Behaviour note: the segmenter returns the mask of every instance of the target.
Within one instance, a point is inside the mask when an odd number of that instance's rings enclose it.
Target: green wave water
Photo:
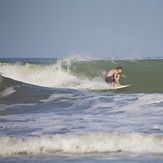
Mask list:
[[[127,60],[95,59],[71,58],[59,60],[57,59],[49,60],[51,59],[35,59],[34,62],[26,59],[18,59],[13,61],[12,59],[0,60],[0,72],[2,76],[9,78],[26,83],[42,86],[48,87],[63,88],[69,88],[86,90],[90,90],[95,89],[101,91],[103,86],[107,92],[110,92],[109,90],[106,90],[108,85],[104,80],[106,71],[110,69],[115,68],[119,66],[123,66],[123,73],[128,77],[125,79],[121,78],[121,84],[131,84],[131,86],[127,88],[115,91],[111,91],[117,93],[163,93],[163,59],[138,59],[133,60],[131,59]]]

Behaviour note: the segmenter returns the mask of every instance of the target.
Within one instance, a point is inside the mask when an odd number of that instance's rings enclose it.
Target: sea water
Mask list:
[[[71,58],[59,59],[0,59],[0,71],[1,75],[0,80],[0,162],[90,162],[94,163],[107,162],[119,162],[123,163],[130,162],[163,162],[163,89],[162,85],[163,79],[163,59],[154,58],[146,59],[96,59],[76,57],[69,57]],[[127,79],[121,79],[121,84],[131,84],[130,87],[119,90],[111,90],[104,80],[106,70],[112,68],[122,66]]]

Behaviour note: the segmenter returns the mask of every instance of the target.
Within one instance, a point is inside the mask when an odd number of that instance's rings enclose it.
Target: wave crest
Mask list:
[[[162,153],[163,149],[163,136],[161,135],[156,135],[140,134],[136,133],[128,134],[113,133],[95,134],[91,133],[93,134],[79,135],[46,135],[21,138],[9,137],[0,137],[0,156],[3,157],[15,155],[20,154],[37,154],[51,152],[56,152],[60,151],[62,153],[69,153],[78,154],[92,153],[111,152],[122,152],[145,153]]]

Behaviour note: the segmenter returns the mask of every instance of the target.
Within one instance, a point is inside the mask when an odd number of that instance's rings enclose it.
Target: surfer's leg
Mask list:
[[[115,83],[114,86],[114,87],[118,87],[119,85]]]
[[[113,83],[111,82],[113,82],[111,77],[106,77],[105,79],[106,83],[110,84],[109,85]]]
[[[120,81],[120,75],[119,75],[117,76],[116,77],[115,82],[115,86],[120,86],[121,85],[119,79]]]
[[[105,80],[108,85],[112,86],[116,86],[116,83],[114,77],[106,77]]]
[[[115,86],[116,84],[117,83],[113,82],[112,81],[111,86]]]

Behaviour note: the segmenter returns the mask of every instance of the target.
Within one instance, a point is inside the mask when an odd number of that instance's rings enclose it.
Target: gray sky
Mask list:
[[[0,0],[0,57],[59,57],[61,58],[76,54],[83,56],[108,57],[133,57],[137,56],[144,57],[148,57],[152,56],[159,57],[163,56],[163,0]]]

